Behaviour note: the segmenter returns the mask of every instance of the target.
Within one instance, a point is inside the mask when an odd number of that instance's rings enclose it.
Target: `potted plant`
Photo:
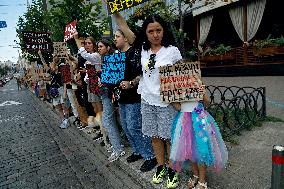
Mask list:
[[[235,58],[235,54],[233,48],[230,47],[232,46],[226,46],[223,44],[221,44],[214,48],[211,48],[209,47],[204,50],[201,55],[201,61],[208,62],[216,61],[229,60],[234,60]]]
[[[253,52],[254,56],[271,56],[284,54],[284,37],[282,36],[279,38],[272,38],[268,37],[267,39],[261,40],[255,40],[253,43]]]

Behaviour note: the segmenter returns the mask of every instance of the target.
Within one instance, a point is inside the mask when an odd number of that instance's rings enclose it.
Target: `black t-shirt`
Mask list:
[[[78,56],[78,67],[77,65],[78,70],[85,69],[85,65],[86,59],[84,59],[79,53]],[[81,78],[83,80],[86,74],[87,73],[80,72]]]
[[[130,47],[126,52],[125,70],[125,74],[124,81],[130,81],[134,79],[138,76],[142,74],[141,57],[141,51],[133,47]],[[136,86],[127,90],[121,89],[120,100],[119,98],[119,103],[126,104],[140,103],[141,101],[141,95],[137,93],[137,90],[138,86]]]
[[[60,73],[58,73],[52,72],[51,75],[51,87],[58,88],[59,88],[64,85],[62,83],[62,78]]]

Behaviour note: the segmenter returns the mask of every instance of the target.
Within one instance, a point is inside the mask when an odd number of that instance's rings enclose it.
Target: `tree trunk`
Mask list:
[[[185,54],[185,50],[184,46],[185,41],[184,32],[184,14],[182,10],[182,0],[178,0],[178,4],[179,16],[180,20],[178,34],[178,47],[183,57]]]

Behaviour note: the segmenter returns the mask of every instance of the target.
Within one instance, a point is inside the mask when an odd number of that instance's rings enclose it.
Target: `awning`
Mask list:
[[[215,9],[221,7],[234,3],[239,1],[241,0],[229,0],[226,2],[222,1],[218,1],[214,3],[206,5],[192,11],[193,16],[197,16],[204,13]]]

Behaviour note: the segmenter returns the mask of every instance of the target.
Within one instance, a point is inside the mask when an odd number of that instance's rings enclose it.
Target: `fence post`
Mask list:
[[[267,88],[263,87],[263,111],[262,116],[265,117],[268,115],[265,113],[267,113],[266,110],[266,89]]]
[[[274,146],[272,152],[272,167],[271,184],[271,189],[284,189],[284,147],[282,146]]]

